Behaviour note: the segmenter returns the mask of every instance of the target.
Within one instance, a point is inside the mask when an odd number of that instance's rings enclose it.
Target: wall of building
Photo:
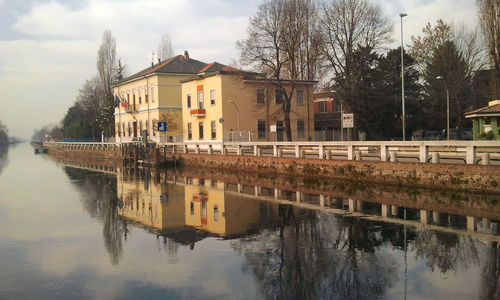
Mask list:
[[[487,132],[485,130],[486,121],[484,117],[475,117],[477,118],[473,118],[473,138],[474,140],[478,140],[480,135]],[[498,117],[490,117],[490,122],[491,130],[493,133],[495,141],[496,140],[500,140],[500,128],[499,124]]]
[[[199,123],[203,122],[203,140],[218,140],[222,141],[223,125],[218,121],[222,116],[222,107],[224,99],[223,98],[221,80],[220,76],[212,76],[210,77],[197,79],[182,84],[182,107],[183,129],[183,136],[185,141],[189,140],[188,135],[188,123],[191,123],[192,129],[192,140],[200,140],[199,129]],[[190,113],[193,110],[199,109],[198,96],[198,92],[200,89],[203,93],[203,109],[205,109],[205,116],[195,116]],[[215,138],[212,138],[211,133],[211,122],[215,120],[216,128],[216,134]],[[215,104],[211,105],[210,92],[213,89],[215,93]],[[188,107],[188,103],[187,98],[189,94],[191,98],[191,107]],[[224,126],[230,121],[226,119]]]
[[[121,105],[115,108],[115,115],[116,137],[118,142],[121,137],[126,137],[142,136],[141,131],[141,123],[142,125],[142,130],[146,130],[146,123],[148,123],[147,128],[150,136],[155,137],[162,135],[174,136],[182,133],[181,92],[181,87],[180,80],[185,79],[188,75],[170,74],[161,74],[138,79],[121,84],[113,89],[113,93],[119,96],[122,101],[129,100],[130,107],[127,108]],[[167,132],[163,133],[157,132],[157,121],[163,122],[167,122]],[[137,129],[134,134],[133,122],[136,122]],[[119,131],[118,129],[118,123],[122,123]],[[125,132],[122,126],[125,125]],[[117,135],[121,132],[121,136]]]
[[[270,125],[276,125],[276,121],[284,119],[280,104],[275,104],[274,85],[262,83],[244,82],[240,75],[222,74],[198,79],[183,83],[182,96],[184,139],[188,141],[188,123],[192,123],[192,140],[199,140],[199,121],[204,123],[204,140],[211,140],[211,122],[216,121],[216,140],[221,140],[223,135],[227,139],[227,132],[238,132],[238,113],[236,107],[239,111],[239,131],[245,132],[252,131],[254,140],[259,140],[257,120],[262,120],[266,122],[266,134],[263,141],[276,139],[276,133],[270,134]],[[314,130],[314,119],[312,97],[312,86],[303,84],[296,88],[304,91],[304,105],[296,105],[296,90],[292,99],[292,113],[290,114],[293,140],[308,140],[308,134]],[[191,95],[191,109],[198,109],[197,91],[203,89],[205,115],[196,117],[191,115],[190,111],[187,107],[187,94]],[[304,121],[304,136],[297,137],[297,123],[299,119]],[[264,89],[265,104],[257,104],[257,89]],[[210,104],[210,90],[215,90],[216,98],[215,106]],[[221,117],[224,121],[223,125],[218,121]],[[234,104],[229,102],[233,100]]]

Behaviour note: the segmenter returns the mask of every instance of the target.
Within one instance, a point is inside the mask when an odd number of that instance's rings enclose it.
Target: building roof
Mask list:
[[[213,72],[221,72],[219,71],[228,72],[241,72],[241,71],[229,66],[221,64],[217,62],[212,62],[201,69],[198,73]]]
[[[200,79],[217,75],[222,74],[237,74],[242,75],[246,78],[252,77],[253,79],[258,73],[249,72],[237,69],[217,62],[213,62],[208,64],[197,73],[197,75],[180,81],[182,83]]]
[[[206,63],[190,58],[186,50],[185,55],[178,55],[168,59],[160,62],[136,73],[113,84],[115,86],[128,81],[141,77],[156,73],[163,74],[197,74],[208,65]]]
[[[496,100],[498,101],[494,101],[490,102],[490,105],[485,107],[470,111],[465,113],[466,118],[468,118],[480,116],[500,116],[500,101]]]
[[[319,101],[329,100],[333,100],[334,98],[334,93],[329,91],[324,91],[326,92],[315,92],[313,95],[313,99]]]

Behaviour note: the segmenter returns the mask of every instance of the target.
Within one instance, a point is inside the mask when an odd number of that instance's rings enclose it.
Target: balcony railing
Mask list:
[[[125,109],[126,112],[135,112],[137,111],[136,106],[135,104],[133,104],[126,106]]]
[[[194,117],[204,117],[205,115],[205,109],[191,109],[190,111],[190,115]]]

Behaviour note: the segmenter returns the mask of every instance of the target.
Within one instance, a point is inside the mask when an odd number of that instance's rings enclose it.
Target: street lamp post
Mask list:
[[[443,76],[437,76],[436,79],[439,80],[444,80],[444,82],[446,90],[447,109],[447,130],[446,128],[447,134],[447,139],[449,142],[450,138],[450,134],[449,119],[449,91],[448,86],[446,82],[446,81]]]
[[[406,138],[405,125],[405,117],[406,119],[405,110],[405,104],[404,83],[404,54],[403,33],[403,17],[407,17],[407,13],[400,13],[399,15],[401,19],[401,81],[402,101],[402,139],[404,142]]]
[[[228,100],[228,103],[232,103],[234,106],[237,112],[237,126],[240,139],[241,142],[241,138],[240,123],[240,112],[236,104],[233,100]]]
[[[340,99],[340,120],[341,136],[340,134],[341,138],[341,141],[345,140],[343,138],[343,111],[342,102]]]

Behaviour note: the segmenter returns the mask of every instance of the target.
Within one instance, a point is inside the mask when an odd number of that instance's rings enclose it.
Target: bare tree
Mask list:
[[[281,98],[282,110],[286,135],[288,140],[292,139],[290,116],[292,109],[291,100],[298,80],[307,79],[314,79],[318,62],[317,48],[319,36],[315,26],[316,5],[313,0],[266,0],[259,7],[255,16],[251,18],[247,31],[248,39],[237,41],[237,46],[240,51],[240,59],[242,64],[261,72],[267,73],[272,80],[277,96]]]
[[[116,64],[116,40],[111,34],[111,30],[106,30],[103,35],[102,43],[98,51],[97,66],[99,76],[101,84],[103,89],[107,95],[111,95],[111,85]]]
[[[362,48],[368,48],[376,50],[388,44],[391,40],[392,24],[383,13],[381,7],[368,0],[336,0],[329,3],[325,3],[322,8],[322,15],[320,23],[320,27],[323,38],[322,52],[327,61],[327,67],[332,69],[334,76],[341,76],[349,78],[351,75],[351,70],[353,53]]]
[[[174,52],[173,52],[171,39],[169,34],[167,33],[166,33],[162,35],[160,43],[158,46],[157,53],[159,59],[161,60],[165,60],[174,56]]]
[[[320,29],[323,37],[322,52],[326,62],[325,66],[327,74],[332,76],[331,81],[327,85],[337,93],[338,97],[346,102],[352,108],[361,106],[361,96],[356,93],[358,85],[363,82],[365,68],[360,67],[370,65],[370,53],[381,49],[391,41],[392,24],[384,14],[380,6],[369,0],[335,0],[323,4],[320,22]],[[359,124],[359,113],[354,115],[357,120],[354,124]]]
[[[498,91],[500,84],[500,0],[476,0],[478,8],[479,20],[481,29],[486,45],[487,45],[489,57],[495,71],[496,83],[496,88],[495,93],[498,98],[499,91]]]
[[[110,136],[114,135],[113,112],[112,105],[113,107],[113,96],[111,88],[111,84],[116,76],[115,72],[116,70],[116,39],[111,35],[111,31],[106,30],[103,35],[102,43],[98,51],[97,67],[99,76],[102,93],[100,98],[101,106],[101,120],[99,121],[101,124],[101,130],[107,129],[107,135]]]

